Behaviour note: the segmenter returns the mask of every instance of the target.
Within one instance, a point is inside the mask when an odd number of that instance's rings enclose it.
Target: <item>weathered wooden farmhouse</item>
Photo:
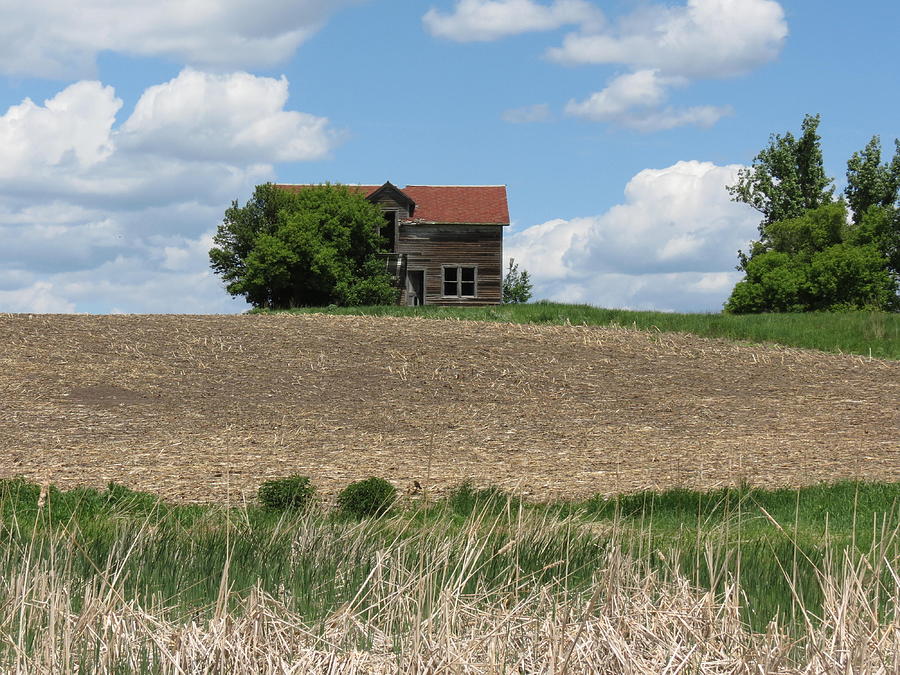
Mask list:
[[[346,187],[362,194],[382,209],[386,221],[381,232],[388,242],[386,263],[401,291],[399,303],[409,305],[476,305],[499,304],[502,298],[503,253],[502,249],[503,228],[509,225],[506,186],[406,186],[402,190],[387,181],[384,185],[351,185]],[[306,187],[299,185],[279,185],[282,189],[297,190]]]

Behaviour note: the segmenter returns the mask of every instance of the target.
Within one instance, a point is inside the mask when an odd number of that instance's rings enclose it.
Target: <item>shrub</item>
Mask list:
[[[351,483],[338,494],[338,505],[343,512],[360,518],[380,515],[388,510],[396,497],[396,490],[392,484],[381,478],[371,477],[367,479]]]
[[[511,304],[526,303],[531,299],[533,287],[529,274],[526,270],[519,272],[518,266],[513,258],[510,258],[509,265],[509,269],[503,280],[502,292],[504,304]]]
[[[143,512],[149,512],[164,505],[157,496],[147,493],[135,491],[123,485],[113,482],[109,482],[104,496],[94,493],[94,497],[105,496],[107,505],[115,507],[120,510]],[[86,492],[79,501],[89,501],[93,496]]]
[[[518,498],[504,493],[500,488],[493,486],[486,488],[477,488],[468,479],[448,494],[448,502],[453,511],[459,515],[464,516],[470,515],[477,509],[499,514],[510,507],[517,507],[520,502]]]
[[[276,510],[303,509],[307,508],[312,504],[315,494],[315,489],[308,476],[293,475],[288,477],[266,481],[258,489],[258,499],[265,507]]]

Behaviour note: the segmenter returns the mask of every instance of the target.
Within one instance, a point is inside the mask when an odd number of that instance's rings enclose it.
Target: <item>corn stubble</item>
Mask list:
[[[349,483],[377,474],[403,490],[415,482],[446,492],[468,478],[540,500],[684,487],[705,490],[746,482],[758,486],[796,486],[840,480],[900,481],[895,420],[900,420],[900,362],[610,327],[517,324],[362,316],[178,316],[0,315],[0,475],[51,481],[62,489],[117,481],[177,503],[252,499],[261,483],[293,473],[312,476],[319,492],[334,496]]]

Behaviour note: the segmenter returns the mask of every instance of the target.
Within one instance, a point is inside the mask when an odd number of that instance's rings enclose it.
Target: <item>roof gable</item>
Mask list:
[[[385,197],[391,199],[395,202],[409,208],[410,215],[412,214],[416,206],[416,202],[412,199],[403,191],[398,188],[388,181],[383,185],[368,194],[367,198],[371,201],[376,203]]]

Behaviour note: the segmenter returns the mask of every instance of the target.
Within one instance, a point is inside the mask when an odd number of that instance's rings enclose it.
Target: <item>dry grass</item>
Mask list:
[[[0,315],[0,477],[18,475],[67,487],[116,481],[178,501],[239,501],[267,479],[292,473],[309,474],[322,491],[333,493],[351,481],[379,474],[404,490],[415,481],[438,492],[468,479],[544,499],[678,486],[708,488],[744,481],[761,485],[800,485],[843,478],[900,480],[900,362],[603,327],[543,326],[348,316],[56,316]]]
[[[747,674],[826,673],[890,674],[900,672],[900,580],[890,562],[878,558],[879,548],[862,558],[846,557],[839,575],[821,574],[827,598],[820,617],[797,607],[800,618],[792,631],[774,621],[765,633],[752,633],[741,620],[742,593],[737,582],[728,584],[724,593],[701,592],[670,570],[654,571],[648,560],[627,558],[614,545],[598,563],[592,586],[585,593],[569,594],[559,585],[521,577],[512,565],[495,585],[464,591],[484,560],[486,522],[480,520],[432,555],[427,566],[409,566],[410,549],[421,542],[398,540],[380,552],[375,567],[354,598],[319,625],[310,625],[290,609],[290,597],[272,598],[257,588],[231,606],[225,574],[217,606],[200,618],[176,617],[161,598],[147,608],[125,598],[115,564],[101,568],[92,583],[77,585],[67,573],[73,539],[61,537],[50,559],[25,554],[0,582],[0,669],[10,673],[64,672],[257,673],[589,673],[608,674],[697,673]],[[895,576],[885,615],[871,590],[885,569]],[[525,521],[510,533],[510,542],[494,556],[502,556],[539,523]],[[364,525],[352,536],[347,546],[367,546],[368,530]],[[141,546],[140,537],[124,546],[130,553]],[[301,545],[308,522],[298,528],[297,545]],[[708,551],[709,561],[718,566],[718,550]]]

